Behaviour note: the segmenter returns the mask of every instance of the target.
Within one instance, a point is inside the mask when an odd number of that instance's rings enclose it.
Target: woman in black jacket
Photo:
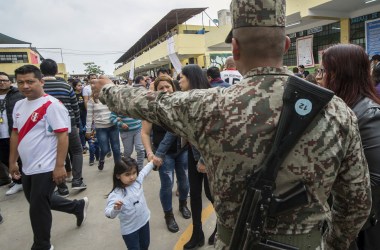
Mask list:
[[[356,240],[351,245],[350,249],[371,250],[376,250],[380,249],[380,223],[376,223],[380,216],[380,128],[380,100],[376,93],[375,87],[370,75],[370,63],[367,55],[360,46],[349,44],[340,44],[331,47],[325,51],[322,58],[322,62],[324,73],[321,83],[321,85],[335,92],[336,95],[343,99],[354,112],[358,119],[358,124],[364,151],[368,164],[370,175],[372,194],[372,211],[366,223],[363,227]],[[350,199],[350,197],[345,198]]]
[[[210,190],[207,175],[203,161],[199,152],[195,147],[191,146],[188,151],[188,170],[190,190],[190,201],[193,225],[193,231],[190,240],[184,245],[184,249],[196,249],[196,248],[204,245],[205,239],[202,227],[201,217],[202,209],[202,186],[203,184],[206,196],[213,204],[213,199]],[[179,85],[180,85],[182,91],[189,91],[195,89],[206,89],[211,87],[205,75],[200,67],[194,64],[191,64],[184,67],[180,75]],[[209,239],[209,243],[213,245],[216,231],[216,227]]]

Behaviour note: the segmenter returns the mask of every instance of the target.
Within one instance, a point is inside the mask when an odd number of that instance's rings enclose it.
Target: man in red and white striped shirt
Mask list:
[[[88,198],[72,201],[52,194],[56,185],[62,183],[66,177],[66,171],[64,165],[68,147],[68,134],[71,129],[70,118],[67,110],[61,102],[52,96],[45,94],[43,87],[44,83],[40,70],[36,67],[32,65],[26,65],[16,69],[15,74],[18,87],[26,98],[17,102],[13,112],[13,129],[10,141],[11,146],[10,151],[10,173],[15,178],[22,178],[22,182],[25,195],[30,205],[30,219],[34,235],[34,241],[32,249],[54,249],[50,243],[50,234],[52,222],[52,218],[51,209],[76,215],[77,220],[77,226],[81,226],[86,216],[86,211],[88,204]],[[21,176],[17,163],[17,159],[19,154],[23,163],[23,173]]]

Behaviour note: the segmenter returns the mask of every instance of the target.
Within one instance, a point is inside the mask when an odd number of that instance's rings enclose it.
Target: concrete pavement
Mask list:
[[[78,192],[70,189],[70,194],[69,199],[80,199],[86,195],[89,199],[89,206],[86,222],[79,228],[76,227],[76,220],[75,216],[53,211],[53,223],[51,235],[51,241],[56,250],[88,249],[89,250],[118,249],[127,249],[120,234],[119,223],[118,217],[114,220],[104,217],[104,210],[106,202],[106,196],[112,187],[113,158],[106,159],[105,167],[103,171],[98,171],[97,164],[90,166],[88,164],[88,153],[84,157],[83,173],[84,180],[88,187],[86,191]],[[192,231],[191,219],[184,219],[180,214],[178,210],[178,199],[173,190],[173,209],[175,217],[180,229],[178,233],[172,233],[167,230],[159,197],[160,180],[157,172],[152,171],[144,182],[144,192],[151,212],[150,227],[151,241],[149,249],[156,250],[182,250],[184,245],[190,237]],[[7,185],[0,188],[0,208],[4,221],[0,226],[0,250],[25,250],[30,249],[33,241],[33,236],[28,213],[29,206],[24,196],[23,192],[10,196],[5,196],[5,193],[8,189]],[[197,249],[214,249],[206,244],[209,236],[214,230],[216,218],[212,206],[204,195],[204,209],[202,215],[204,224],[203,228],[206,240],[205,246]]]

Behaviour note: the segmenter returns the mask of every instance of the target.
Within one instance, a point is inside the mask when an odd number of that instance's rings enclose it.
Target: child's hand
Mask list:
[[[127,130],[128,130],[129,126],[128,128],[128,125],[125,123],[122,124],[122,129]]]
[[[155,156],[153,158],[153,164],[158,167],[160,167],[163,163],[163,159],[159,157]]]
[[[123,202],[119,200],[120,201],[116,201],[114,204],[114,210],[120,210],[122,205],[123,205]]]

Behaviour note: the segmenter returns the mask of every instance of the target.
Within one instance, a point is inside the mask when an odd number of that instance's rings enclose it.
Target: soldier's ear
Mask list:
[[[284,37],[286,38],[285,41],[284,53],[285,55],[290,47],[291,41],[289,37],[288,36]]]
[[[232,49],[233,58],[235,61],[240,60],[240,46],[238,40],[235,39],[237,38],[232,38],[232,43],[231,41]]]

